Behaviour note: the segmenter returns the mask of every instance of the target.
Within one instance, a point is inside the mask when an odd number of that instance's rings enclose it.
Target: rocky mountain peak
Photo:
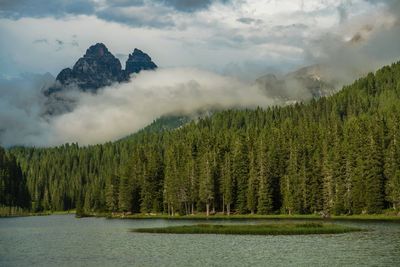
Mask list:
[[[49,95],[58,92],[63,91],[67,88],[77,88],[82,91],[86,92],[87,91],[95,93],[99,88],[110,85],[116,82],[128,81],[130,74],[139,72],[142,70],[152,70],[157,68],[157,65],[152,61],[150,56],[139,49],[135,48],[132,54],[130,54],[128,59],[126,62],[126,68],[123,70],[120,62],[108,49],[103,43],[97,43],[89,47],[83,57],[79,58],[72,69],[68,68],[63,69],[57,76],[56,83],[45,91],[45,95]]]
[[[65,68],[57,75],[55,83],[44,90],[44,95],[48,96],[45,114],[53,115],[54,114],[61,114],[69,111],[73,109],[74,99],[68,99],[65,93],[69,91],[78,89],[79,91],[96,93],[99,88],[108,86],[114,83],[128,81],[131,73],[138,73],[142,70],[154,70],[158,66],[152,61],[150,56],[137,48],[136,47],[126,62],[126,70],[122,69],[121,63],[108,49],[103,43],[97,43],[89,47],[83,57],[79,58],[72,68]]]
[[[99,58],[103,57],[105,55],[111,54],[108,50],[106,46],[102,43],[98,43],[96,44],[91,46],[87,49],[85,54],[84,57],[88,57]]]
[[[132,54],[130,54],[128,60],[126,61],[126,65],[125,70],[128,75],[132,73],[137,73],[141,71],[142,70],[153,70],[157,68],[157,65],[154,63],[149,55],[136,48],[135,48]]]
[[[146,62],[150,62],[151,60],[150,56],[139,49],[135,48],[132,54],[129,55],[129,57],[128,61]]]

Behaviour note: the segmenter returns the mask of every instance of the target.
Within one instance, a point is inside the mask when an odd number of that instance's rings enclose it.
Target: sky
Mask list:
[[[400,59],[400,1],[396,0],[205,0],[53,0],[0,0],[0,145],[7,147],[17,145],[49,146],[72,142],[83,144],[96,144],[121,138],[140,129],[162,115],[179,113],[188,114],[202,108],[217,106],[221,108],[267,106],[273,105],[277,102],[258,91],[254,84],[255,79],[268,73],[283,74],[305,66],[316,64],[327,66],[328,76],[345,84],[369,72]],[[122,65],[136,47],[149,54],[159,67],[157,71],[140,73],[125,84],[116,84],[102,89],[95,95],[76,92],[71,95],[75,102],[75,109],[71,112],[50,118],[43,117],[43,110],[46,100],[42,90],[43,74],[48,84],[63,68],[71,67],[85,52],[88,47],[99,42],[104,43],[113,54],[121,60]]]
[[[301,66],[315,63],[315,58],[324,56],[322,40],[332,38],[337,42],[345,43],[361,31],[362,38],[368,38],[368,28],[373,32],[392,27],[400,9],[394,9],[395,1],[341,0],[185,0],[57,0],[53,1],[41,0],[0,0],[0,72],[5,76],[15,76],[25,72],[42,73],[49,72],[55,76],[62,69],[73,65],[89,46],[98,42],[104,42],[111,52],[124,62],[127,56],[136,47],[148,53],[159,67],[197,67],[250,80],[268,72],[286,72]]]

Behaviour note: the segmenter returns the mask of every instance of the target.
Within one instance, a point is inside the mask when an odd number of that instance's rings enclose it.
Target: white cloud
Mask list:
[[[321,38],[326,32],[336,32],[342,22],[344,12],[348,20],[363,14],[376,14],[383,5],[372,4],[365,0],[344,1],[318,0],[303,1],[283,0],[233,0],[228,2],[216,1],[206,9],[201,9],[195,12],[185,12],[151,1],[136,1],[133,5],[124,1],[114,2],[102,1],[96,2],[94,11],[89,15],[80,15],[66,14],[61,17],[45,17],[12,19],[6,18],[0,19],[0,32],[2,36],[0,70],[5,73],[10,72],[51,72],[56,75],[62,68],[70,66],[83,54],[88,46],[97,42],[104,42],[114,54],[128,54],[137,46],[151,55],[159,66],[192,66],[222,71],[229,64],[241,64],[245,62],[253,62],[258,65],[263,62],[263,70],[272,67],[283,69],[289,69],[304,63],[304,53],[298,53],[309,45],[310,40]],[[244,17],[258,23],[242,23]],[[34,43],[44,38],[48,43]],[[61,46],[55,40],[62,40],[65,45]],[[284,47],[291,47],[289,52]]]
[[[47,146],[61,144],[67,142],[78,142],[82,144],[93,144],[100,143],[121,138],[144,127],[157,118],[165,114],[190,114],[201,109],[220,108],[268,106],[275,103],[256,87],[241,82],[236,79],[202,70],[194,69],[171,68],[154,71],[144,71],[132,78],[131,82],[118,84],[104,88],[95,95],[83,93],[75,96],[77,100],[76,107],[71,113],[50,117],[47,121],[41,118],[41,98],[37,90],[29,105],[31,110],[27,113],[22,104],[25,97],[15,93],[4,92],[12,97],[0,99],[1,108],[0,125],[7,125],[0,132],[0,144],[8,146],[17,144]]]
[[[94,144],[117,139],[143,128],[157,118],[165,114],[190,114],[199,109],[214,107],[220,108],[269,106],[274,102],[263,94],[258,88],[242,83],[235,79],[196,69],[172,68],[174,69],[160,69],[156,71],[143,72],[138,75],[129,83],[124,83],[105,88],[97,95],[83,94],[79,97],[78,107],[71,113],[62,115],[51,122],[52,136],[50,143],[60,143],[77,141],[82,144]]]

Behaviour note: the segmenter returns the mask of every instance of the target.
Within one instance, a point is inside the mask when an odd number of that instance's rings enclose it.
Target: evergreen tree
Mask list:
[[[108,210],[113,212],[118,211],[118,207],[119,187],[119,177],[115,175],[110,175],[106,182],[106,202]],[[88,206],[91,206],[90,202],[90,195],[87,195],[86,198],[89,202]]]
[[[273,199],[272,192],[271,174],[269,170],[268,162],[272,162],[268,158],[267,154],[266,149],[262,141],[258,148],[258,177],[259,181],[258,194],[258,203],[257,210],[259,214],[268,214],[272,212],[273,208],[272,197]]]
[[[258,198],[257,195],[257,190],[259,186],[258,175],[257,164],[253,150],[250,150],[249,157],[249,174],[247,190],[247,208],[253,215],[256,211]]]
[[[384,202],[383,173],[383,157],[381,149],[378,138],[371,132],[369,139],[368,150],[368,154],[364,163],[363,170],[363,176],[365,183],[366,194],[365,199],[365,209],[366,213],[379,213],[382,211]]]
[[[236,183],[236,205],[238,212],[243,214],[247,212],[247,191],[248,181],[249,167],[248,150],[246,138],[243,134],[240,134],[233,145],[233,158],[232,171],[233,179]]]
[[[199,189],[199,195],[200,201],[206,205],[206,215],[209,216],[210,212],[210,206],[214,198],[214,183],[212,173],[212,164],[210,154],[210,152],[205,149],[202,154],[200,158],[200,166]]]
[[[234,178],[232,176],[231,157],[229,152],[225,153],[224,162],[222,173],[222,183],[221,187],[223,196],[223,206],[226,206],[226,211],[227,215],[230,215],[231,210],[231,206],[233,202],[233,186],[234,182],[232,178]]]

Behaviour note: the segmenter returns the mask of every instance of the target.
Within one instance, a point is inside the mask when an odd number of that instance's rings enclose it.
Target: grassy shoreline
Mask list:
[[[309,220],[332,221],[385,221],[400,222],[400,216],[396,216],[380,214],[368,215],[344,215],[332,216],[329,218],[322,218],[321,216],[312,214],[310,215],[252,215],[224,215],[220,214],[208,216],[208,217],[204,214],[170,216],[163,214],[150,215],[146,214],[134,214],[130,215],[116,214],[96,214],[91,216],[100,217],[106,217],[110,219],[155,219],[178,220],[245,220],[249,219],[262,220],[269,220],[267,219],[276,220]]]
[[[229,225],[207,224],[176,226],[152,228],[144,228],[132,229],[131,232],[142,233],[178,234],[213,234],[236,235],[298,235],[321,234],[338,234],[351,232],[362,231],[362,229],[358,228],[334,224],[318,223],[292,223],[290,224],[267,224],[245,225]]]
[[[113,219],[154,219],[177,220],[246,220],[250,219],[259,220],[299,220],[334,221],[383,221],[400,223],[400,216],[384,214],[342,215],[334,215],[329,218],[323,218],[319,215],[315,214],[297,214],[293,215],[281,214],[270,215],[246,214],[240,214],[224,215],[222,213],[208,216],[204,213],[197,213],[193,215],[180,215],[170,216],[166,214],[130,214],[116,213],[102,212],[78,213],[74,210],[70,210],[66,211],[55,211],[31,212],[24,212],[13,214],[5,214],[0,213],[0,218],[14,217],[37,216],[60,215],[75,214],[76,218],[95,217]]]
[[[10,213],[2,213],[0,214],[0,218],[22,217],[35,216],[41,216],[58,215],[75,214],[75,210],[69,210],[67,211],[50,211],[36,212],[32,212],[24,211],[16,213],[8,214]]]

